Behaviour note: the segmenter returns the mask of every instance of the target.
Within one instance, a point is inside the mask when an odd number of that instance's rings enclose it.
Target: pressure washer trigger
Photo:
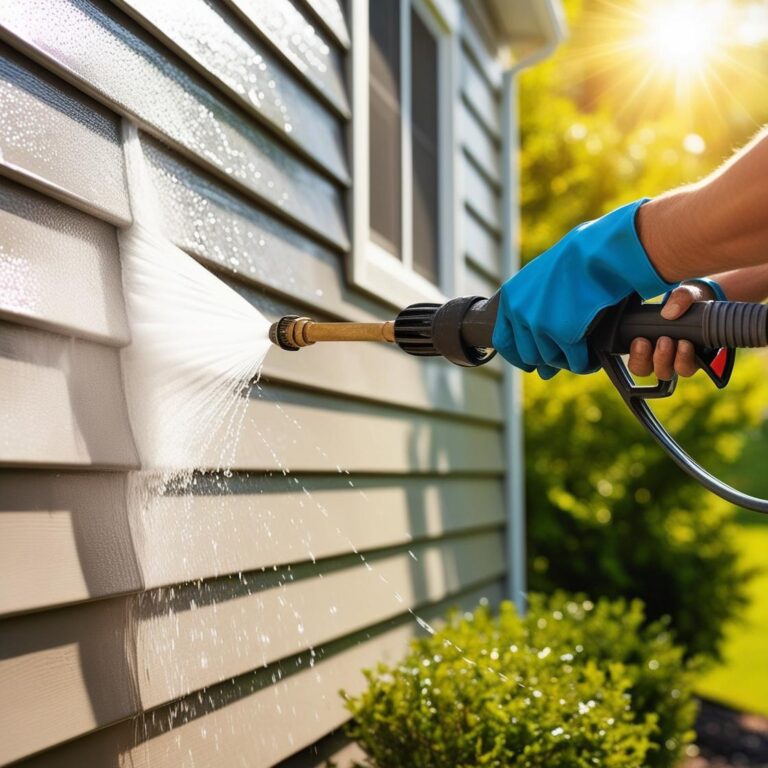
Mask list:
[[[713,349],[695,348],[695,354],[696,362],[718,389],[722,389],[727,386],[731,378],[736,358],[736,349],[730,348]]]

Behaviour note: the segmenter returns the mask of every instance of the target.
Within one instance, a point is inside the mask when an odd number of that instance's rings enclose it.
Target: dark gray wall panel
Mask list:
[[[500,234],[502,225],[500,198],[498,192],[488,180],[467,157],[463,155],[462,174],[466,204],[481,221],[494,232]]]
[[[239,12],[302,76],[344,116],[350,115],[344,82],[342,58],[338,52],[295,5],[291,0],[227,0],[231,6]]]
[[[465,254],[489,276],[493,277],[498,281],[504,277],[501,273],[501,247],[498,235],[493,233],[485,226],[479,220],[471,211],[471,209],[464,212],[463,232],[464,242],[463,246]]]
[[[103,3],[86,0],[5,0],[0,6],[0,34],[32,56],[116,110],[134,117],[148,130],[167,139],[229,180],[339,247],[347,249],[348,241],[339,189],[285,151],[240,112],[212,93],[206,82],[192,72],[119,11]]]
[[[278,132],[281,137],[313,159],[343,184],[350,181],[343,143],[343,120],[320,105],[306,89],[297,84],[295,72],[289,73],[284,65],[244,27],[241,21],[224,7],[207,0],[118,0],[117,4],[133,16],[232,97]]]
[[[501,188],[501,166],[500,149],[496,141],[487,131],[479,121],[474,113],[463,102],[455,106],[459,111],[460,136],[465,153],[470,156],[483,173],[497,188]]]
[[[479,68],[472,58],[463,51],[461,56],[460,71],[460,77],[462,96],[466,104],[491,135],[497,138],[501,137],[501,128],[498,98],[491,86],[483,76]]]
[[[341,0],[304,0],[306,5],[310,7],[315,14],[317,20],[321,22],[326,29],[335,37],[337,42],[344,48],[349,48],[351,44],[349,33],[344,15],[344,12]]]

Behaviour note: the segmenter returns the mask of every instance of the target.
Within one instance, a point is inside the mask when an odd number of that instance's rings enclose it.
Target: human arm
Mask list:
[[[493,344],[510,363],[529,371],[536,369],[547,379],[563,368],[583,374],[597,369],[584,338],[598,313],[634,292],[647,299],[671,289],[681,280],[743,267],[758,267],[768,260],[768,133],[763,132],[717,171],[699,183],[669,193],[651,201],[641,200],[616,210],[595,221],[578,226],[546,252],[537,257],[503,285]],[[744,288],[747,281],[732,277],[734,283]]]
[[[636,221],[637,232],[652,264],[668,282],[676,282],[700,275],[714,274],[743,267],[762,265],[768,261],[768,131],[762,130],[750,143],[735,154],[722,166],[702,181],[665,194],[646,203],[639,209]]]

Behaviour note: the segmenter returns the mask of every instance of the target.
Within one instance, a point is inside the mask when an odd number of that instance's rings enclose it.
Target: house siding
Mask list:
[[[164,496],[153,518],[127,504],[131,472],[139,467],[122,388],[120,350],[131,338],[122,297],[117,229],[131,222],[119,121],[137,124],[150,177],[157,191],[167,238],[219,275],[270,319],[292,312],[330,320],[389,320],[392,310],[346,280],[351,237],[346,205],[352,182],[348,148],[350,39],[338,0],[188,0],[176,4],[141,0],[8,0],[0,5],[0,464],[0,766],[222,766],[317,765],[320,753],[348,761],[352,753],[341,737],[327,737],[347,719],[339,689],[362,690],[361,668],[400,657],[419,628],[411,613],[435,622],[451,606],[501,599],[506,572],[502,382],[498,365],[460,373],[440,360],[418,360],[382,345],[340,345],[269,356],[248,407],[227,488],[204,476],[193,499]],[[463,41],[460,115],[464,292],[491,293],[500,278],[499,94]]]

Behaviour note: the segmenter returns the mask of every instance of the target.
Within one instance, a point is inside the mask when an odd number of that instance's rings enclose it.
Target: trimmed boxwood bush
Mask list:
[[[528,616],[520,618],[511,603],[503,603],[496,617],[483,605],[472,614],[452,615],[444,629],[414,641],[406,658],[396,666],[381,665],[366,672],[368,687],[359,697],[347,697],[347,706],[353,716],[348,733],[361,744],[374,768],[469,768],[473,766],[543,768],[629,768],[674,766],[684,745],[691,739],[696,707],[691,698],[691,667],[663,624],[645,624],[641,603],[600,601],[596,604],[560,593],[550,598],[532,596]]]
[[[526,379],[526,474],[528,525],[529,585],[532,591],[549,592],[559,588],[588,594],[592,598],[641,598],[650,620],[670,616],[677,640],[693,653],[717,657],[727,622],[739,617],[745,604],[745,585],[749,575],[739,568],[739,554],[732,535],[733,507],[711,494],[683,473],[642,429],[603,374],[578,377],[564,373],[545,383],[532,376]],[[727,461],[737,461],[747,429],[760,423],[768,397],[764,362],[742,354],[728,389],[721,393],[702,374],[681,383],[676,395],[653,406],[673,434],[707,467],[717,470]]]

